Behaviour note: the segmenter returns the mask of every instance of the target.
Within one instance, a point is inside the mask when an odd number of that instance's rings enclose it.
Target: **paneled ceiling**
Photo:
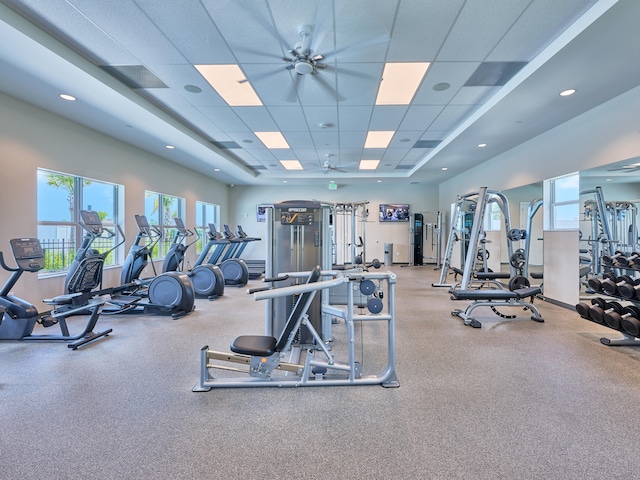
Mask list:
[[[471,168],[640,84],[638,55],[640,2],[635,0],[183,0],[0,0],[0,91],[36,105],[229,184],[272,185],[287,182],[296,184],[394,182],[436,184]],[[409,104],[375,105],[385,63],[427,62],[431,63]],[[260,106],[230,106],[196,69],[195,65],[237,65],[262,102]],[[314,74],[298,75],[288,59],[303,40],[300,30],[309,31],[310,58],[320,55],[326,67]],[[387,148],[364,148],[368,131],[394,131]],[[255,132],[281,132],[290,148],[268,149]],[[358,168],[361,159],[381,160],[376,170],[366,172]],[[297,159],[304,170],[288,172],[279,161]],[[66,102],[57,96],[61,93],[73,94],[78,101]],[[577,93],[563,98],[558,93],[573,87]]]

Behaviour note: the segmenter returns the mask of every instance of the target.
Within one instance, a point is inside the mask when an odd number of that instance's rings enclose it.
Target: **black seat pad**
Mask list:
[[[476,272],[474,273],[476,277],[477,278],[481,280],[487,280],[501,278],[510,278],[510,274],[507,272]]]
[[[274,337],[257,335],[244,335],[236,338],[232,343],[230,347],[231,351],[235,353],[253,356],[270,356],[276,352],[275,348],[277,340]]]
[[[494,289],[455,290],[451,291],[453,299],[458,300],[500,300],[521,299],[533,296],[541,293],[541,287],[528,287],[512,291],[508,290]]]
[[[453,290],[451,293],[454,299],[459,300],[506,300],[518,298],[518,295],[513,291],[497,289],[475,289],[471,290]]]

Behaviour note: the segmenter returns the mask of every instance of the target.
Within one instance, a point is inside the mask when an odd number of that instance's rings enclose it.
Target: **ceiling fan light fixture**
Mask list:
[[[294,69],[297,74],[304,75],[311,74],[314,70],[314,66],[311,61],[305,59],[301,59],[296,61],[294,65]]]

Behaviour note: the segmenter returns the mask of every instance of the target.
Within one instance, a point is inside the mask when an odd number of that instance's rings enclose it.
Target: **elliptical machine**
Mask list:
[[[123,265],[120,286],[95,290],[91,286],[94,282],[88,282],[87,278],[96,277],[99,285],[102,280],[102,268],[97,269],[95,265],[101,265],[107,255],[99,253],[91,247],[96,239],[116,235],[104,227],[96,211],[82,210],[79,224],[86,232],[81,246],[70,268],[65,284],[65,293],[83,293],[93,296],[108,295],[109,299],[103,309],[103,314],[119,314],[123,313],[171,315],[174,320],[190,313],[194,310],[195,295],[191,281],[186,274],[179,272],[169,272],[146,279],[138,279],[147,264],[153,249],[162,236],[161,232],[150,228],[146,217],[135,215],[139,228],[138,234]]]
[[[203,264],[211,248],[215,245],[216,247],[212,253],[207,263],[219,266],[224,278],[225,285],[234,285],[241,287],[248,283],[249,273],[246,263],[242,259],[230,258],[234,248],[242,241],[235,239],[234,243],[230,239],[225,239],[217,230],[213,223],[209,223],[208,239],[208,243],[204,246],[202,251],[195,263],[196,266]]]
[[[100,315],[104,300],[100,299],[89,299],[84,295],[80,294],[62,295],[43,301],[56,308],[51,311],[39,313],[33,304],[9,294],[24,272],[37,272],[45,267],[44,251],[39,240],[35,238],[19,238],[10,240],[10,245],[16,264],[15,268],[9,266],[5,263],[3,253],[0,251],[0,266],[12,274],[0,291],[0,306],[2,317],[0,321],[0,340],[43,341],[66,341],[68,347],[74,350],[81,346],[112,333],[112,328],[95,334],[93,330]],[[84,328],[80,333],[72,335],[66,321],[67,317],[87,313],[89,317]],[[37,323],[47,328],[59,324],[61,334],[57,335],[34,335],[33,330]],[[94,288],[99,285],[95,283]]]
[[[183,270],[185,253],[190,246],[197,242],[200,237],[199,234],[194,242],[188,243],[184,242],[187,238],[196,235],[191,230],[187,230],[181,218],[175,218],[174,221],[177,233],[168,251],[165,256],[162,269],[163,273],[174,271],[181,271],[187,274],[190,278],[192,282],[196,296],[205,297],[212,300],[223,295],[225,282],[223,274],[221,270],[218,266],[209,264],[200,264],[188,271]]]

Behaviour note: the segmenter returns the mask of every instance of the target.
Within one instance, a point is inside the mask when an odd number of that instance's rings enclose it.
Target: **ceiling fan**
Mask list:
[[[624,165],[608,169],[607,171],[613,172],[614,171],[619,171],[634,172],[640,170],[640,163],[636,163],[628,165]]]
[[[329,160],[333,155],[331,154],[326,154],[325,159],[321,167],[322,172],[326,174],[332,172],[349,173],[344,169],[354,164],[353,163],[345,164],[334,163]]]

